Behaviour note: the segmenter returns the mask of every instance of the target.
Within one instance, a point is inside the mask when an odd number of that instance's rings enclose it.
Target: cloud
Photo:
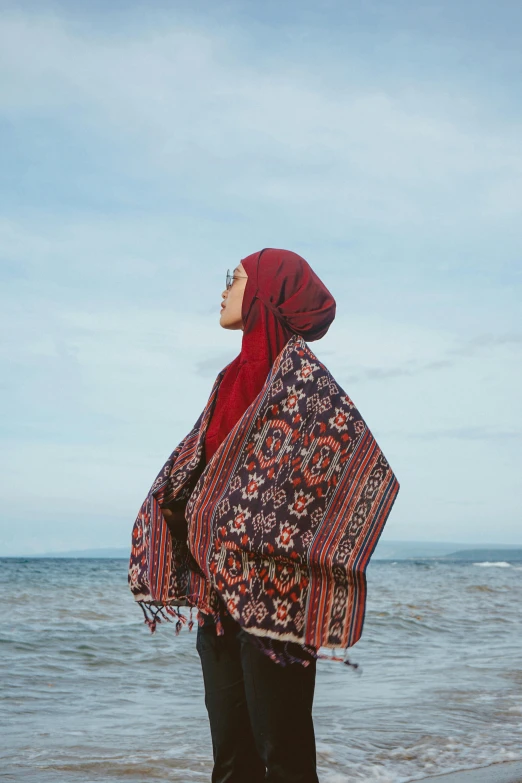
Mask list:
[[[347,380],[351,382],[378,382],[386,379],[415,377],[430,371],[448,370],[459,365],[460,357],[472,358],[481,352],[493,349],[501,349],[507,346],[517,351],[522,345],[522,335],[515,333],[507,333],[503,334],[483,334],[469,339],[456,346],[449,346],[443,349],[443,355],[451,357],[435,359],[424,362],[409,358],[406,362],[398,362],[394,365],[362,367],[359,371],[353,373],[353,364],[346,366],[348,373]],[[459,358],[450,358],[454,356]]]
[[[350,372],[346,379],[351,382],[368,381],[380,381],[393,378],[413,377],[428,370],[436,370],[445,369],[451,367],[453,363],[447,359],[423,363],[419,363],[415,366],[406,365],[393,367],[371,367],[363,369],[357,373]]]
[[[453,439],[470,441],[481,440],[487,441],[492,440],[517,440],[522,439],[522,430],[513,429],[509,430],[493,429],[489,424],[484,427],[479,427],[441,428],[433,431],[415,432],[402,432],[402,435],[409,438],[429,441],[444,439]]]
[[[420,516],[442,536],[444,525],[454,533],[455,519],[429,499],[435,475],[440,494],[466,502],[480,498],[481,515],[459,516],[458,532],[486,535],[497,512],[508,536],[518,520],[517,463],[505,457],[517,448],[520,430],[519,230],[522,188],[521,119],[514,88],[501,76],[488,93],[461,65],[461,41],[448,67],[451,42],[435,43],[431,36],[400,37],[411,16],[393,13],[399,34],[380,49],[371,24],[361,37],[350,28],[350,46],[331,20],[318,37],[312,27],[277,29],[273,19],[262,23],[267,46],[258,46],[260,27],[244,14],[214,23],[168,10],[159,18],[136,7],[121,27],[109,16],[58,4],[53,11],[4,13],[0,29],[2,146],[6,153],[2,176],[0,235],[2,346],[2,406],[9,414],[3,430],[6,541],[17,519],[21,538],[8,544],[20,552],[30,528],[30,545],[37,551],[43,512],[53,549],[91,545],[110,528],[114,544],[125,542],[135,509],[167,455],[192,426],[209,396],[211,380],[240,350],[240,335],[218,328],[225,269],[262,246],[291,247],[307,257],[338,300],[338,316],[324,340],[311,346],[358,405],[404,486],[393,522],[415,538]]]
[[[469,339],[465,344],[449,349],[449,353],[461,356],[473,356],[484,349],[509,347],[518,350],[522,347],[522,333],[514,333],[495,334],[493,333],[478,335]]]
[[[57,18],[36,17],[30,24],[22,13],[5,17],[0,33],[0,46],[10,79],[4,83],[0,104],[4,115],[12,121],[38,116],[53,117],[69,134],[88,135],[97,144],[116,144],[115,159],[128,167],[127,175],[171,174],[178,185],[183,183],[185,198],[211,205],[219,192],[222,207],[228,204],[240,213],[248,206],[264,204],[274,213],[306,220],[316,228],[328,226],[334,237],[340,235],[340,220],[351,225],[378,224],[382,230],[421,226],[434,230],[456,230],[464,221],[515,219],[522,208],[522,179],[521,127],[517,121],[499,124],[479,122],[484,107],[457,93],[443,94],[436,88],[389,85],[383,88],[335,79],[334,64],[325,59],[320,79],[303,58],[296,62],[243,59],[244,43],[234,28],[209,31],[185,27],[174,20],[160,31],[146,30],[126,38],[91,34]]]
[[[231,362],[234,357],[231,357],[229,353],[219,353],[198,361],[194,364],[194,371],[199,375],[206,378],[211,378],[215,379],[220,371],[228,364]]]

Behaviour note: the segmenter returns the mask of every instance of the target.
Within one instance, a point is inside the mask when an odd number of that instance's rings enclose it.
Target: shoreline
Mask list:
[[[441,783],[522,783],[522,761],[507,761],[492,764],[485,767],[481,767],[454,772],[437,774],[411,780],[410,783],[422,783],[425,781],[441,781]]]

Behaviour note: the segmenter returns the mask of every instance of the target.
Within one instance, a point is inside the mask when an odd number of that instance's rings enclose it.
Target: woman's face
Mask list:
[[[242,302],[248,276],[241,262],[232,272],[234,278],[231,288],[222,292],[223,300],[221,308],[220,325],[224,328],[234,330],[243,329],[242,316]]]

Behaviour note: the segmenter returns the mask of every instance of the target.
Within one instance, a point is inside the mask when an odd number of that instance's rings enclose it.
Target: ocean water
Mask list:
[[[173,625],[163,623],[152,636],[127,586],[127,560],[38,559],[2,559],[0,571],[2,602],[0,631],[1,723],[1,779],[27,783],[80,783],[128,781],[158,781],[209,782],[212,767],[210,738],[194,630],[176,636]],[[372,561],[368,569],[368,603],[362,639],[350,650],[350,658],[360,664],[361,673],[336,663],[319,661],[314,711],[320,783],[403,783],[425,775],[522,758],[522,569],[519,563],[439,563],[420,561]]]

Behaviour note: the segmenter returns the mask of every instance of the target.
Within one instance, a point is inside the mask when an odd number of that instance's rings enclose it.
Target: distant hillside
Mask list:
[[[473,552],[475,557],[480,560],[489,559],[483,555],[489,551],[501,551],[516,552],[520,550],[521,546],[500,545],[493,543],[484,544],[453,542],[435,542],[393,541],[380,539],[373,555],[374,560],[395,560],[414,559],[435,558],[440,559],[466,552]]]
[[[493,562],[522,562],[522,548],[496,549],[478,549],[460,550],[436,559],[447,561]]]
[[[46,558],[105,558],[117,558],[128,559],[130,556],[130,547],[124,548],[107,548],[76,550],[70,550],[59,552],[49,552],[37,555],[32,555],[29,557]]]
[[[455,542],[437,542],[393,541],[380,539],[373,556],[373,560],[401,560],[424,559],[480,561],[515,561],[519,562],[522,558],[522,546],[498,546],[493,543],[481,545],[477,544],[466,544]],[[130,555],[130,547],[75,550],[70,550],[58,552],[48,552],[36,555],[20,555],[20,557],[57,558],[109,558],[128,559]]]
[[[466,547],[465,545],[457,542],[429,542],[407,541],[394,541],[381,539],[378,543],[373,555],[373,559],[378,560],[393,560],[412,559],[442,556],[448,555],[458,549]]]

